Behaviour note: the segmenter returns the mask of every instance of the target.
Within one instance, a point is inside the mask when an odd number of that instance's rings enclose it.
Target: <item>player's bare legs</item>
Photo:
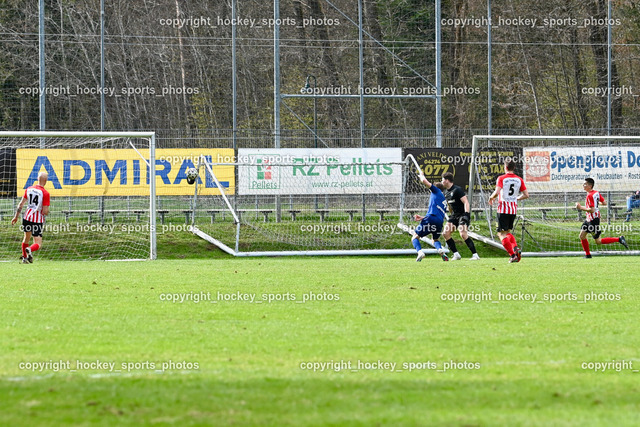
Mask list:
[[[461,258],[460,254],[457,251],[455,244],[451,239],[452,234],[456,231],[456,226],[450,222],[446,222],[444,227],[443,234],[444,239],[452,253],[453,253],[452,260],[460,260]]]
[[[448,221],[445,225],[443,232],[443,235],[446,241],[450,239],[452,234],[456,229],[455,225],[449,222]]]

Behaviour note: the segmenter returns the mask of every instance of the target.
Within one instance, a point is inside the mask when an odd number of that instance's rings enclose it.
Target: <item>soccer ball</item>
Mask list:
[[[186,175],[188,184],[194,184],[196,180],[198,177],[198,170],[195,168],[190,168],[186,171]]]

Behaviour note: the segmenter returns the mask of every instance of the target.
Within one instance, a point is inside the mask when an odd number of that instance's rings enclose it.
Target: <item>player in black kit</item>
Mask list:
[[[445,188],[444,194],[448,204],[450,216],[444,228],[443,235],[449,248],[453,254],[452,260],[460,260],[461,256],[457,250],[455,242],[451,236],[454,231],[458,229],[461,237],[473,254],[471,260],[476,260],[480,259],[472,240],[468,235],[467,231],[470,224],[470,205],[465,192],[461,187],[454,185],[454,175],[449,172],[442,174],[442,183]]]

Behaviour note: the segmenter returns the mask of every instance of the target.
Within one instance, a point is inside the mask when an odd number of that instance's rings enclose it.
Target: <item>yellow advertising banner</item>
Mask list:
[[[16,154],[17,178],[17,196],[22,196],[26,188],[36,183],[39,172],[47,172],[50,177],[46,188],[52,197],[63,196],[85,197],[90,196],[149,196],[149,166],[134,149],[17,149]],[[156,149],[156,195],[194,195],[194,187],[187,183],[186,172],[189,168],[196,167],[201,155],[206,157],[210,162],[219,163],[231,161],[235,158],[233,149]],[[235,168],[232,164],[212,167],[214,173],[227,194],[235,194]],[[220,191],[210,173],[201,167],[198,179],[199,195],[219,195]],[[138,150],[142,156],[148,158],[149,150]]]

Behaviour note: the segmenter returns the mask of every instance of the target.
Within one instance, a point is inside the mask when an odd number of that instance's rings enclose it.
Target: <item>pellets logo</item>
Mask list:
[[[281,188],[280,183],[280,166],[276,165],[280,160],[280,155],[266,155],[261,154],[257,155],[249,155],[250,160],[251,176],[249,187],[254,190],[262,191],[267,190],[276,190]]]
[[[550,181],[550,167],[551,163],[550,159],[550,155],[548,151],[528,151],[525,155],[525,181],[530,182]]]
[[[257,168],[257,180],[272,180],[272,170],[273,166],[269,164],[269,159],[260,159],[260,158],[256,160],[258,165]]]

